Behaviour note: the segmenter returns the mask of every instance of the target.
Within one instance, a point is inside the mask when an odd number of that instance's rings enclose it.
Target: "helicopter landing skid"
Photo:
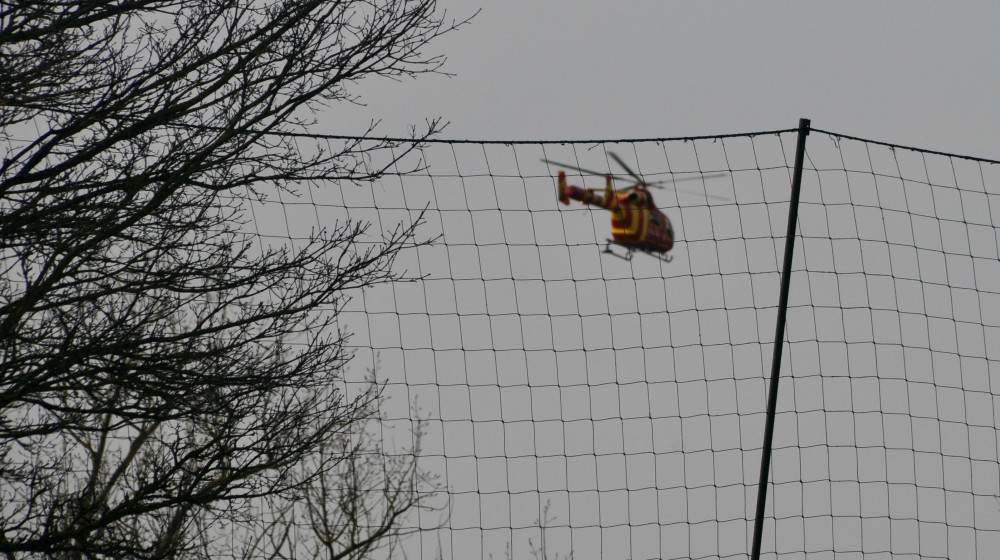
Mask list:
[[[645,249],[625,246],[611,239],[607,239],[606,245],[602,252],[606,253],[627,261],[631,261],[636,251],[641,252],[659,260],[668,263],[672,261],[673,257],[659,253],[653,252]],[[616,252],[612,249],[612,245],[622,246],[625,250],[625,254],[623,255]]]

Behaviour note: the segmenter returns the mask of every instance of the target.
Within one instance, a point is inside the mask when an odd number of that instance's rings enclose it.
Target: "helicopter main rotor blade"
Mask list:
[[[684,181],[710,178],[723,176],[726,173],[717,173],[701,174],[652,182],[648,182],[636,173],[615,153],[609,151],[608,154],[640,184],[647,187],[662,188],[666,188],[667,183],[674,183]],[[728,198],[712,195],[705,193],[706,197],[724,200],[728,200]],[[690,194],[700,194],[690,191],[678,191]]]
[[[542,159],[543,162],[553,165],[580,172],[587,174],[603,177],[610,174],[613,179],[624,180],[629,179],[626,177],[606,172],[602,172],[579,167],[577,166],[554,161],[546,159]]]
[[[710,194],[706,192],[700,192],[680,189],[673,185],[674,183],[701,179],[720,177],[726,175],[726,173],[708,173],[708,174],[688,176],[658,181],[651,183],[645,183],[646,187],[651,187],[665,189],[670,189],[676,192],[696,196],[703,196],[717,200],[729,201],[732,200],[728,197]]]
[[[671,188],[676,191],[686,194],[700,196],[700,195],[719,200],[730,200],[729,198],[711,194],[677,189],[674,187],[668,187],[667,185],[679,182],[696,180],[724,176],[726,173],[718,173],[698,174],[690,176],[680,177],[651,182],[647,182],[637,175],[613,152],[608,153],[632,176],[631,179],[636,181],[643,186],[662,189]],[[545,163],[591,175],[600,176],[605,176],[610,174],[613,179],[620,180],[629,180],[629,177],[597,171],[576,166],[547,159],[541,159]],[[621,191],[628,190],[628,188],[623,189],[615,189]]]
[[[644,185],[648,187],[652,186],[656,188],[668,189],[680,194],[699,197],[706,197],[712,199],[723,201],[731,201],[731,198],[723,196],[711,194],[705,192],[701,192],[658,185]],[[626,193],[632,190],[632,187],[615,189],[615,192],[622,193]]]
[[[610,157],[616,161],[625,171],[637,181],[643,184],[647,183],[637,174],[615,153],[609,151],[608,153]]]
[[[643,184],[650,187],[661,188],[668,184],[686,181],[690,181],[711,178],[721,177],[727,174],[721,172],[719,173],[694,174],[681,177],[677,177],[649,182],[643,181]]]
[[[707,192],[700,192],[678,189],[674,189],[677,193],[681,193],[693,196],[703,196],[707,198],[718,200],[727,201],[732,200],[728,197],[706,193]]]

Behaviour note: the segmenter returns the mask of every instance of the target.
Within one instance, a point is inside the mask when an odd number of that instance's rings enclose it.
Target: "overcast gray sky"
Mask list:
[[[456,77],[423,76],[413,82],[369,81],[360,90],[369,107],[360,110],[337,108],[335,133],[360,132],[368,116],[383,120],[382,134],[403,134],[408,124],[439,116],[450,122],[445,138],[504,139],[563,139],[683,136],[742,132],[795,127],[799,117],[811,118],[815,127],[878,140],[995,159],[1000,158],[1000,112],[996,108],[1000,69],[995,57],[1000,50],[1000,3],[987,0],[925,1],[921,0],[812,2],[792,1],[536,0],[441,0],[450,17],[461,18],[483,8],[472,24],[432,45],[449,58],[445,69]]]
[[[399,263],[427,280],[369,289],[340,318],[358,352],[358,367],[379,361],[390,401],[383,404],[385,442],[407,437],[414,401],[428,420],[423,458],[447,488],[447,529],[417,537],[424,558],[504,558],[531,558],[541,535],[537,520],[549,514],[548,551],[583,558],[743,558],[750,542],[788,197],[795,134],[689,142],[546,145],[433,144],[420,153],[428,173],[383,179],[370,189],[342,185],[311,189],[304,203],[283,208],[285,218],[257,224],[263,235],[297,236],[347,215],[386,228],[429,207],[422,233],[441,242],[403,256]],[[812,135],[808,143],[772,477],[763,548],[770,556],[828,558],[854,551],[875,558],[988,558],[1000,545],[1000,466],[997,436],[1000,335],[997,217],[1000,213],[999,167]],[[381,120],[380,135],[406,136],[407,126],[440,116],[451,123],[443,138],[525,140],[679,137],[793,128],[805,116],[819,129],[922,148],[1000,160],[1000,119],[996,111],[999,2],[785,2],[590,0],[440,1],[457,20],[483,8],[472,24],[434,44],[456,76],[367,82],[358,90],[367,107],[335,107],[322,116],[332,134],[363,133],[370,118]],[[620,153],[647,177],[679,173],[727,171],[684,187],[722,199],[675,191],[656,196],[678,231],[670,264],[643,256],[626,262],[599,252],[609,224],[604,211],[557,205],[550,159],[609,169],[608,151]],[[418,520],[425,527],[441,520],[433,515]]]

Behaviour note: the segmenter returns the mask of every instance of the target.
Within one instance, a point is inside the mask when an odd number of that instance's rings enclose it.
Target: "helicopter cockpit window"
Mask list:
[[[645,193],[638,191],[630,191],[626,198],[628,202],[640,205],[645,203],[646,199]]]

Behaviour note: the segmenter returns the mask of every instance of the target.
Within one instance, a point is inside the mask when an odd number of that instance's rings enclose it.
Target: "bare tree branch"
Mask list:
[[[0,6],[0,145],[5,146],[0,166],[0,552],[6,556],[150,558],[203,557],[220,552],[212,534],[219,525],[244,523],[254,500],[305,500],[327,511],[314,526],[325,531],[329,557],[358,558],[399,535],[395,522],[421,502],[413,498],[420,472],[408,462],[382,472],[409,478],[387,480],[381,490],[388,516],[376,519],[356,501],[371,472],[357,452],[368,447],[333,447],[371,419],[375,389],[349,399],[338,387],[349,358],[335,317],[355,289],[401,278],[393,263],[400,252],[423,242],[416,235],[420,220],[378,233],[365,223],[344,222],[317,232],[295,248],[257,246],[245,230],[247,204],[279,189],[292,193],[301,182],[367,184],[388,167],[372,166],[373,154],[392,151],[395,162],[420,144],[360,140],[306,145],[280,133],[309,131],[313,112],[336,102],[356,102],[350,86],[369,76],[396,78],[440,71],[443,57],[426,53],[427,44],[463,23],[445,21],[433,0],[14,0]],[[273,556],[286,548],[288,538],[277,529],[234,553]],[[315,486],[347,464],[356,489]],[[347,521],[372,524],[341,535],[332,520],[355,506]],[[435,134],[439,125],[432,121],[423,135]]]

